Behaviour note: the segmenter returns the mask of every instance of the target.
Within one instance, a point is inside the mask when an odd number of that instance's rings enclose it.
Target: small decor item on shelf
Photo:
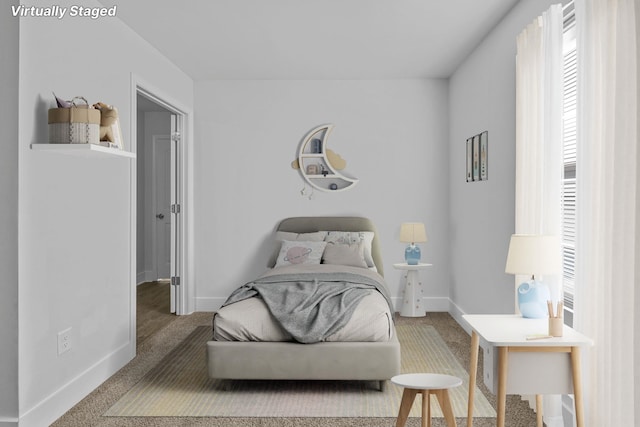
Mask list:
[[[48,110],[49,143],[62,144],[83,144],[90,143],[99,144],[100,122],[100,111],[90,107],[86,99],[80,96],[74,97],[72,101],[65,101],[54,95],[57,105],[62,105],[65,107],[53,108]]]
[[[308,166],[307,164],[306,173],[309,175],[317,175],[318,173],[318,165],[316,164],[309,164]]]
[[[329,186],[330,189],[332,190],[336,190],[338,189],[338,185],[335,183],[331,183]]]
[[[311,152],[317,154],[323,153],[322,152],[322,141],[319,139],[313,139],[311,142]]]
[[[106,146],[111,146],[119,149],[123,149],[122,138],[117,109],[111,105],[99,102],[92,106],[101,112],[100,135],[101,146],[103,142],[107,142]]]
[[[59,108],[71,108],[72,104],[71,101],[67,101],[62,99],[59,97],[53,92],[53,94],[56,100],[57,106]]]
[[[563,327],[564,323],[563,314],[563,302],[559,301],[557,304],[557,312],[554,316],[552,301],[547,301],[549,318],[549,335],[553,337],[559,337],[563,336]]]
[[[425,227],[423,223],[402,223],[400,231],[400,241],[409,244],[405,250],[405,259],[408,265],[416,265],[420,262],[421,254],[421,249],[414,243],[423,243],[427,241],[427,237]]]

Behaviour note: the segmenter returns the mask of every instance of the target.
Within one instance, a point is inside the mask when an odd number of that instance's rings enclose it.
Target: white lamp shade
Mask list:
[[[406,243],[421,243],[427,241],[427,237],[425,227],[423,223],[402,223],[400,231],[400,241]]]
[[[506,273],[515,274],[537,275],[554,274],[561,272],[561,262],[560,241],[557,236],[543,235],[522,235],[514,234],[511,237],[505,270]]]

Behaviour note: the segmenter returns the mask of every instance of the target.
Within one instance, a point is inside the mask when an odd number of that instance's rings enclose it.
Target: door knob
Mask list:
[[[156,217],[156,218],[161,219],[165,218],[164,217],[164,214],[160,213],[161,214],[157,214]]]

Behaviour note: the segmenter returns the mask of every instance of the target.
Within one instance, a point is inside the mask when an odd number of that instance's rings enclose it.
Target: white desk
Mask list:
[[[498,348],[497,401],[497,427],[504,427],[505,419],[506,394],[536,394],[536,401],[538,408],[538,425],[542,426],[541,394],[562,394],[574,392],[577,427],[584,427],[584,422],[580,367],[580,347],[594,345],[592,340],[565,325],[562,337],[549,338],[536,340],[527,340],[527,336],[538,335],[546,335],[548,331],[548,319],[531,319],[523,318],[519,315],[464,315],[463,317],[472,328],[468,414],[467,426],[471,427],[473,422],[473,398],[476,381],[479,346],[480,338],[486,341],[488,346]],[[509,369],[511,363],[516,369]]]
[[[423,300],[424,292],[419,277],[419,270],[422,270],[432,266],[432,264],[420,263],[414,265],[410,265],[406,263],[397,263],[392,266],[399,270],[407,270],[406,284],[403,292],[402,307],[401,305],[400,315],[404,317],[422,317],[426,315],[426,309]]]

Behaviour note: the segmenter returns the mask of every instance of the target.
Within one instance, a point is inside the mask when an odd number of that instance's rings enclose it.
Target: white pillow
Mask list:
[[[275,267],[279,267],[291,265],[310,264],[320,264],[323,252],[327,243],[323,241],[319,242],[307,241],[288,241],[284,240],[282,244],[279,254],[277,258]]]
[[[364,259],[364,246],[362,242],[350,245],[346,244],[328,243],[323,254],[322,261],[324,264],[343,265],[359,267],[364,268],[368,267]]]
[[[374,232],[370,231],[353,232],[347,231],[329,231],[325,241],[329,243],[348,244],[356,244],[362,242],[363,244],[363,249],[364,259],[368,267],[374,267],[375,265],[372,256],[372,243],[374,236]]]

